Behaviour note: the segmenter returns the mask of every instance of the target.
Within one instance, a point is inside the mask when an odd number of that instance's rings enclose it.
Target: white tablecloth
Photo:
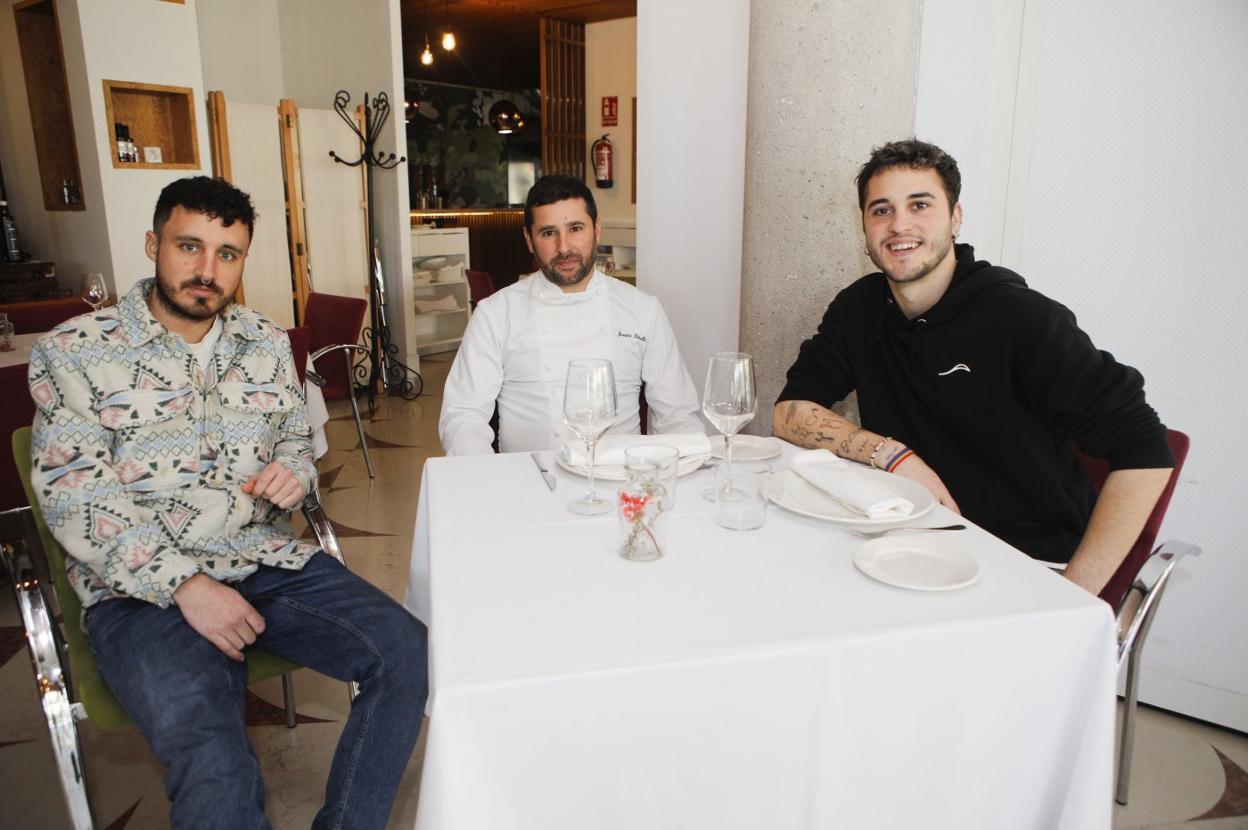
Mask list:
[[[718,528],[700,492],[712,479],[707,471],[682,480],[665,559],[639,564],[618,558],[616,518],[578,518],[565,509],[585,482],[557,469],[558,491],[548,492],[527,454],[429,459],[423,474],[407,604],[431,629],[431,716],[417,823],[421,830],[469,828],[743,828],[951,828],[1110,828],[1115,661],[1109,607],[980,529],[947,535],[980,561],[982,578],[968,589],[943,593],[912,592],[873,582],[854,568],[851,555],[862,541],[827,523],[772,508],[763,530],[739,533]],[[927,520],[942,525],[954,517],[939,507]]]
[[[326,453],[328,449],[327,437],[324,429],[329,417],[326,404],[321,388],[306,380],[304,384],[307,416],[312,432],[313,458],[318,459]],[[310,357],[306,364],[308,371],[315,371]]]

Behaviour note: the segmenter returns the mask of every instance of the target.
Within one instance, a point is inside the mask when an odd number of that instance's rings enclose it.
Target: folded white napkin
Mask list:
[[[615,434],[605,435],[597,445],[595,455],[596,465],[625,465],[625,451],[632,447],[650,444],[659,444],[675,447],[682,458],[687,456],[709,454],[711,450],[709,440],[705,434],[695,433],[673,433],[657,435]],[[586,446],[581,440],[572,439],[568,444],[569,463],[579,466],[586,466],[590,463]]]
[[[433,300],[425,300],[419,299],[413,300],[418,313],[425,313],[437,311],[452,311],[461,309],[456,298],[453,294],[448,294]]]
[[[905,518],[913,512],[915,506],[891,486],[866,472],[860,465],[841,459],[828,450],[811,450],[793,456],[790,462],[790,469],[847,508],[872,519]]]
[[[441,282],[451,282],[464,280],[465,265],[460,261],[459,263],[449,264],[438,269],[437,280]]]

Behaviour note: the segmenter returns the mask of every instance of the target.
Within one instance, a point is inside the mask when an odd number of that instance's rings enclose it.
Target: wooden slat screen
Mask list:
[[[287,212],[287,228],[290,247],[294,301],[297,324],[303,326],[309,291],[307,241],[305,222],[306,207],[303,196],[298,126],[298,106],[293,99],[280,99],[279,104],[279,132],[282,150],[283,170]]]
[[[540,21],[540,63],[542,111],[542,174],[560,173],[584,178],[587,151],[585,121],[585,37],[583,24],[543,17]]]
[[[229,150],[227,105],[223,91],[208,91],[207,96],[207,109],[210,143],[210,152],[213,175],[232,183],[233,178]],[[240,280],[235,296],[235,302],[241,305],[246,303],[245,288]]]

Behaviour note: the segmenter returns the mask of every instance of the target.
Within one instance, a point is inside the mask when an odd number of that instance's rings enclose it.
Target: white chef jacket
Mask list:
[[[600,357],[613,361],[619,416],[607,433],[640,433],[639,392],[644,382],[648,409],[649,433],[704,432],[696,389],[680,358],[673,332],[657,298],[595,270],[584,292],[565,293],[537,271],[480,302],[471,317],[445,385],[439,428],[440,439],[447,455],[489,454],[494,436],[489,424],[497,400],[500,416],[499,439],[501,452],[557,449],[569,436],[562,418],[563,393],[569,360]]]

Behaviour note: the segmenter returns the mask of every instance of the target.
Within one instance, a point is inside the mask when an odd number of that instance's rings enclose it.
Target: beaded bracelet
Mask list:
[[[877,455],[886,445],[889,441],[893,440],[890,436],[882,439],[874,448],[869,459],[869,465],[875,469],[883,469],[877,465],[875,460]]]
[[[895,471],[904,461],[914,454],[913,450],[907,447],[903,447],[901,451],[896,454],[889,460],[885,466],[885,471],[891,473]]]

